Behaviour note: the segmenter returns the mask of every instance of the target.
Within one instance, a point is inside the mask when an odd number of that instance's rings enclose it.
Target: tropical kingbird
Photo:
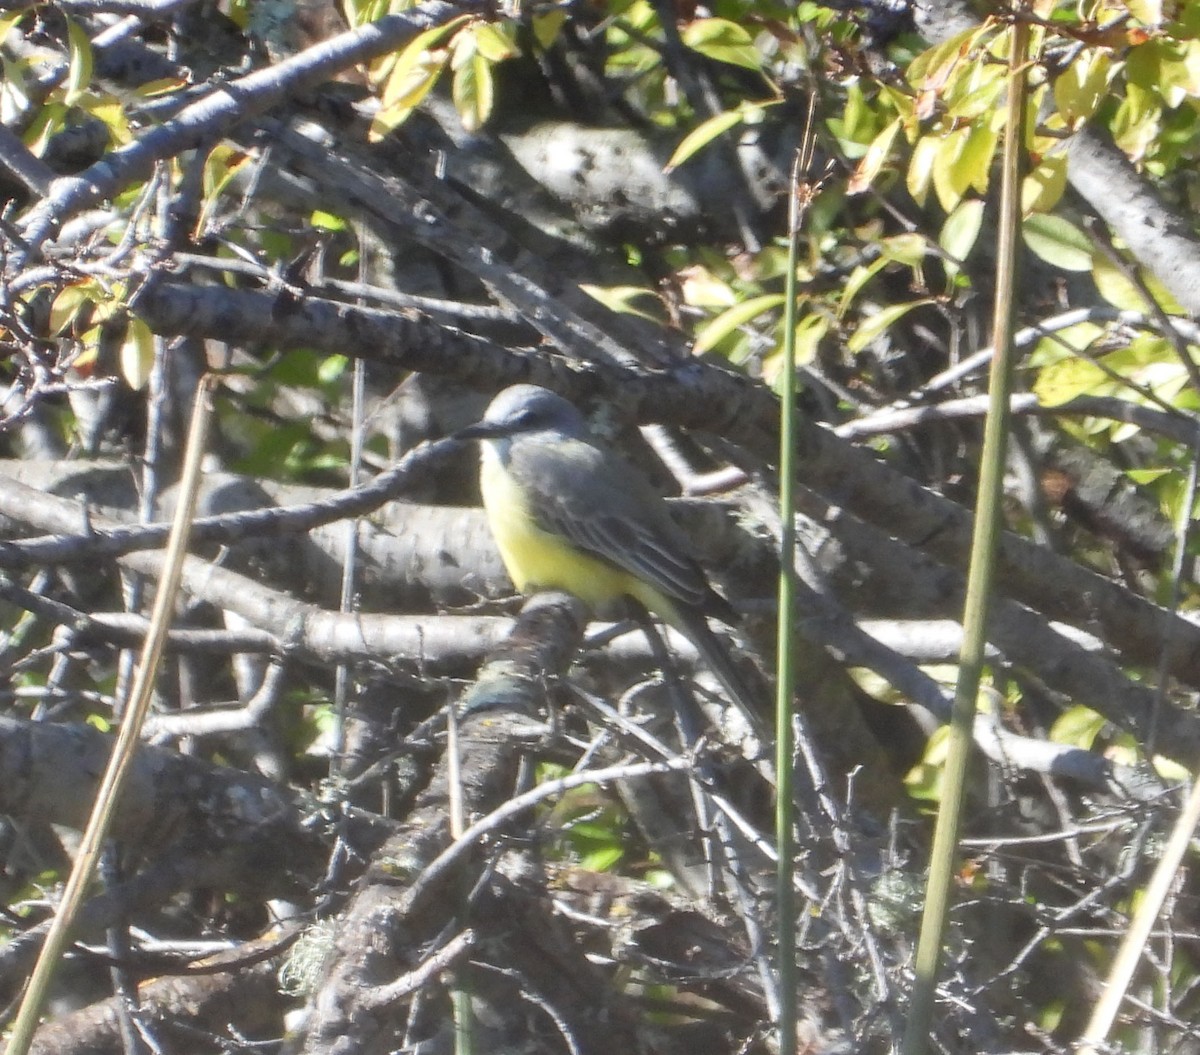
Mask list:
[[[630,597],[688,637],[755,730],[762,733],[757,700],[721,641],[708,626],[707,615],[733,626],[736,616],[728,602],[713,590],[682,533],[671,518],[665,500],[619,454],[598,445],[577,408],[548,389],[524,384],[505,389],[494,398],[481,421],[457,433],[458,438],[482,440],[480,485],[490,527],[507,570],[520,592],[554,588],[573,594],[597,611]]]

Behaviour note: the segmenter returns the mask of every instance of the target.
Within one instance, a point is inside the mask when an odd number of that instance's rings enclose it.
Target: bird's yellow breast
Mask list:
[[[523,593],[544,589],[558,589],[572,594],[597,611],[626,596],[634,597],[649,609],[669,619],[674,607],[656,590],[629,573],[578,548],[562,537],[543,530],[537,526],[521,488],[506,469],[497,453],[485,446],[481,463],[480,486],[492,533],[505,565],[517,589]]]

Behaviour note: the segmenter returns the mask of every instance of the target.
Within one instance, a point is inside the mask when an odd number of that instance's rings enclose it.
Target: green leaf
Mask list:
[[[482,56],[494,63],[518,56],[521,52],[515,41],[515,26],[511,23],[477,23],[470,30],[475,37],[476,47]]]
[[[1040,372],[1032,388],[1041,405],[1049,407],[1060,406],[1080,396],[1101,394],[1101,388],[1111,389],[1112,382],[1108,375],[1094,363],[1084,358],[1071,357],[1049,365]]]
[[[927,252],[928,241],[925,236],[916,232],[912,232],[892,236],[882,239],[879,244],[883,253],[888,259],[915,269],[923,262]]]
[[[894,140],[901,126],[901,121],[898,117],[882,130],[872,141],[866,152],[861,159],[847,187],[847,194],[852,195],[863,192],[868,189],[889,157]]]
[[[1125,5],[1133,16],[1144,25],[1150,27],[1158,26],[1163,21],[1163,0],[1125,0]]]
[[[721,313],[700,328],[693,346],[693,353],[698,355],[709,350],[735,330],[768,311],[778,307],[784,303],[783,294],[766,294],[751,298],[732,307]]]
[[[1140,160],[1160,136],[1162,115],[1161,107],[1154,93],[1130,81],[1125,87],[1125,94],[1111,124],[1114,141],[1134,161]]]
[[[582,869],[589,872],[608,872],[624,857],[624,850],[619,844],[600,848],[582,855],[579,864]]]
[[[976,241],[981,228],[984,212],[984,202],[979,199],[967,199],[962,202],[946,220],[939,235],[939,245],[958,265],[965,261]],[[954,272],[959,269],[955,265]]]
[[[732,110],[723,112],[712,117],[703,122],[683,139],[664,167],[664,172],[669,172],[680,165],[714,139],[740,123],[755,123],[761,120],[766,109],[779,104],[783,99],[769,99],[756,102],[744,102]]]
[[[969,169],[958,165],[971,131],[970,126],[964,126],[945,135],[940,140],[932,172],[935,192],[944,211],[950,213],[955,209],[971,183]]]
[[[129,320],[124,340],[120,349],[119,360],[121,374],[134,391],[141,391],[148,382],[155,358],[155,343],[154,336],[147,323],[134,315]]]
[[[67,105],[73,105],[90,84],[93,76],[93,56],[91,43],[84,28],[74,20],[68,17],[66,21],[68,38],[68,73],[66,83],[65,101]]]
[[[368,130],[368,141],[378,142],[403,123],[436,84],[449,58],[448,50],[437,47],[449,37],[456,34],[471,18],[467,15],[463,15],[417,34],[398,54],[388,73],[381,96],[380,109],[374,117]]]
[[[837,315],[839,319],[843,316],[854,298],[872,277],[873,277],[889,263],[886,257],[881,256],[869,264],[856,266],[845,283],[837,311]]]
[[[1059,202],[1066,188],[1067,176],[1067,157],[1065,153],[1047,154],[1038,166],[1024,178],[1022,186],[1022,211],[1024,215],[1035,212],[1048,212]]]
[[[493,109],[494,103],[494,81],[491,62],[479,53],[472,53],[469,58],[455,69],[452,90],[453,101],[465,130],[472,133],[477,132],[485,124]]]
[[[579,289],[612,311],[621,314],[627,314],[653,321],[660,321],[652,314],[633,306],[633,300],[647,297],[657,303],[658,297],[654,290],[633,285],[605,287],[589,284],[580,284]]]
[[[535,39],[542,49],[549,49],[557,39],[567,16],[566,11],[560,8],[556,8],[549,11],[532,15],[532,27]]]
[[[744,115],[740,109],[733,109],[716,115],[704,121],[684,137],[664,167],[664,171],[669,173],[719,136],[744,121]]]
[[[1068,745],[1090,750],[1107,724],[1107,719],[1096,711],[1081,705],[1075,705],[1064,711],[1054,722],[1049,732],[1049,738],[1051,742]]]
[[[87,280],[81,283],[66,286],[56,296],[51,306],[49,318],[49,332],[53,335],[61,335],[73,321],[84,305],[92,304],[102,295],[94,280]]]
[[[962,181],[964,193],[969,187],[981,194],[986,193],[988,187],[991,165],[998,143],[998,133],[986,122],[975,123],[968,136],[955,166],[954,184],[956,188]]]
[[[1112,64],[1108,52],[1100,50],[1086,50],[1070,63],[1054,81],[1053,92],[1057,108],[1070,128],[1076,128],[1094,115],[1107,91]]]
[[[910,194],[919,206],[924,206],[927,196],[940,146],[939,140],[930,134],[919,139],[913,149],[905,184]]]
[[[737,23],[722,18],[707,18],[694,20],[682,29],[681,38],[686,46],[712,59],[736,65],[756,71],[761,71],[763,59],[747,30]]]
[[[1146,313],[1149,307],[1140,290],[1105,255],[1097,254],[1092,267],[1092,277],[1101,296],[1118,309]],[[1155,275],[1143,272],[1142,277],[1144,284],[1160,307],[1169,314],[1178,315],[1185,314],[1175,298],[1162,285]]]
[[[1022,226],[1023,237],[1030,251],[1043,260],[1066,271],[1090,271],[1093,266],[1093,246],[1090,239],[1077,227],[1062,217],[1040,214],[1034,214],[1026,218]]]
[[[319,229],[336,232],[347,230],[346,220],[330,212],[316,208],[310,215],[310,225]]]
[[[905,315],[916,308],[933,302],[929,297],[913,302],[891,305],[862,321],[857,330],[852,334],[847,343],[848,350],[853,353],[860,352]]]

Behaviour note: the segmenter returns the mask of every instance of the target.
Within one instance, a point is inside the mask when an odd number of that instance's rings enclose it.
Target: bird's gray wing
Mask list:
[[[638,472],[614,454],[606,453],[582,440],[560,440],[550,445],[529,444],[509,468],[524,478],[533,516],[543,529],[562,536],[588,554],[602,558],[651,585],[672,600],[703,608],[714,596],[702,570],[690,554],[687,540],[671,519],[665,503]]]

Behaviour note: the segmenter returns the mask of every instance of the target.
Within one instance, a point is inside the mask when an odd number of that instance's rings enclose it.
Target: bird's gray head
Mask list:
[[[588,430],[583,417],[573,404],[551,391],[534,385],[520,384],[501,391],[489,405],[482,420],[456,433],[459,439],[495,439],[530,433],[550,431],[573,437],[586,437]]]

